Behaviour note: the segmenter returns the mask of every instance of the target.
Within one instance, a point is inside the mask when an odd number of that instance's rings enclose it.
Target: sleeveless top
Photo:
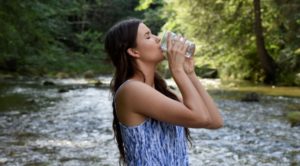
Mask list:
[[[188,158],[186,145],[187,143],[184,128],[179,126],[174,125],[152,119],[149,118],[141,124],[137,126],[128,127],[120,123],[120,127],[126,155],[125,154],[125,158],[127,165],[132,166],[188,166]]]
[[[185,135],[184,127],[178,126],[148,118],[142,123],[136,126],[127,126],[119,122],[120,126],[121,134],[124,146],[125,152],[125,156],[126,164],[130,166],[188,166],[187,141]],[[119,88],[124,85],[125,81]]]

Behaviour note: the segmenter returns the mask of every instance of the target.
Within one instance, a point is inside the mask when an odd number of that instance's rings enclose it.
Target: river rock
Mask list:
[[[59,79],[69,78],[71,76],[67,73],[63,72],[59,72],[54,76]]]
[[[101,80],[97,80],[95,83],[95,86],[98,87],[102,86],[104,84]]]
[[[4,164],[9,160],[7,158],[0,158],[0,164]]]
[[[248,93],[244,95],[241,99],[241,101],[246,102],[259,102],[259,95],[257,93],[253,92],[249,93]]]
[[[46,80],[48,81],[44,81],[43,80],[42,85],[47,86],[52,86],[56,84],[52,81]]]
[[[37,101],[33,99],[27,99],[26,102],[30,104],[34,104],[38,102]]]
[[[71,89],[65,88],[60,88],[58,91],[58,93],[64,93],[69,91]]]
[[[93,70],[89,70],[83,73],[84,78],[89,79],[96,77],[95,76],[94,71]]]
[[[207,65],[204,65],[200,67],[196,66],[195,69],[195,71],[197,75],[198,76],[204,78],[218,78],[218,70],[216,69],[211,68]]]

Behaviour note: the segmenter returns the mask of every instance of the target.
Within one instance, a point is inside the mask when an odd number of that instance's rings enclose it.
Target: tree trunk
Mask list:
[[[256,46],[259,59],[263,69],[265,73],[265,78],[264,82],[268,84],[275,84],[276,74],[276,65],[274,61],[267,51],[265,47],[263,32],[262,28],[262,24],[260,8],[260,0],[253,0],[254,6],[254,15],[255,13],[254,27],[256,38]]]

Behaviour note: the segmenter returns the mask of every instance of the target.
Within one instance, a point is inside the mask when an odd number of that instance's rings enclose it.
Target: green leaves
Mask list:
[[[103,0],[90,1],[86,0],[59,1],[53,0],[44,1],[40,0],[25,1],[17,0],[11,1],[1,1],[0,4],[0,66],[0,70],[37,74],[47,74],[47,72],[72,71],[89,70],[90,66],[93,70],[97,72],[97,65],[100,71],[108,68],[99,67],[99,64],[103,63],[107,64],[105,55],[103,51],[102,37],[109,27],[116,22],[123,18],[130,16],[141,16],[140,12],[133,10],[139,3],[134,0],[113,0],[109,1]]]
[[[96,0],[92,1],[84,0],[70,0],[64,1],[50,0],[46,1],[38,0],[27,1],[13,0],[11,1],[0,1],[0,70],[25,71],[33,72],[38,71],[47,72],[63,70],[72,71],[88,70],[92,63],[107,64],[102,42],[103,34],[116,22],[125,18],[132,17],[141,18],[151,28],[153,33],[157,34],[162,31],[169,30],[182,34],[196,43],[197,65],[209,65],[214,68],[218,68],[221,78],[229,77],[242,79],[259,80],[263,75],[260,68],[260,64],[256,54],[255,39],[253,28],[254,17],[252,0],[218,0],[214,1],[200,0],[109,0]],[[300,72],[299,54],[300,30],[300,0],[294,0],[284,1],[278,0],[272,1],[261,1],[262,20],[266,47],[270,54],[280,66],[289,66],[282,67],[279,75],[284,76],[288,73]]]
[[[148,9],[151,3],[153,3],[153,0],[140,0],[139,3],[139,5],[134,9],[137,10],[139,11]]]
[[[255,81],[260,80],[264,77],[261,71],[260,62],[256,55],[255,36],[253,28],[254,20],[253,5],[252,0],[221,0],[213,1],[199,0],[195,1],[177,0],[167,0],[163,8],[165,16],[168,18],[162,29],[163,31],[168,30],[179,32],[196,43],[196,54],[198,58],[197,65],[202,65],[209,64],[219,69],[222,78],[230,77],[236,79],[249,79]],[[300,37],[295,34],[300,34],[300,26],[299,22],[300,18],[300,1],[295,0],[289,1],[262,1],[262,20],[266,46],[272,57],[277,61],[284,55],[288,57],[295,57],[296,55],[292,53],[293,51],[288,52],[283,50],[294,50],[299,47]],[[290,58],[284,62],[284,66],[295,66],[295,58]],[[288,70],[295,73],[295,68]]]

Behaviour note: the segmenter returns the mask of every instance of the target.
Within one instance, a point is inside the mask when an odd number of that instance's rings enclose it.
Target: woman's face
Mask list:
[[[164,59],[162,49],[161,51],[160,45],[160,41],[161,39],[157,36],[152,34],[151,31],[145,24],[141,23],[140,22],[138,29],[136,43],[137,41],[137,47],[135,48],[138,52],[140,55],[141,60],[152,62],[159,62]]]

